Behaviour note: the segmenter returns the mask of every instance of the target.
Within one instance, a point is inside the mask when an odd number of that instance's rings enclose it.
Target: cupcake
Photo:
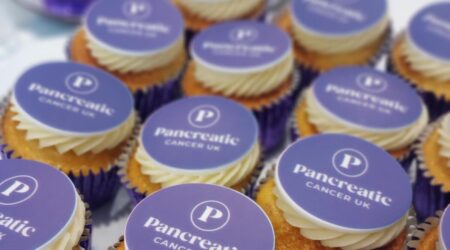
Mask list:
[[[135,126],[136,116],[133,110],[133,99],[131,94],[123,83],[111,75],[91,67],[74,63],[56,62],[43,64],[30,69],[19,78],[12,92],[12,96],[2,106],[1,111],[2,117],[0,133],[2,153],[11,158],[20,158],[44,162],[62,171],[68,175],[88,203],[94,208],[98,207],[113,197],[120,184],[117,174],[118,166],[120,162],[119,158]]]
[[[256,120],[249,111],[240,105],[229,100],[219,97],[205,97],[185,98],[167,105],[155,112],[145,123],[136,139],[137,143],[131,143],[128,150],[129,160],[127,166],[120,171],[123,182],[136,203],[157,190],[179,184],[190,183],[202,183],[215,184],[233,188],[240,191],[245,190],[260,167],[261,149],[258,139],[258,129]]]
[[[112,249],[129,250],[152,249],[166,249],[168,245],[178,247],[175,249],[235,249],[258,250],[275,250],[275,242],[273,229],[266,215],[256,203],[242,194],[227,188],[205,184],[183,184],[161,190],[143,200],[132,212],[128,219],[124,237]]]
[[[450,35],[450,3],[446,2],[432,4],[423,9],[413,17],[406,31],[397,38],[390,53],[390,70],[394,72],[407,80],[420,91],[428,106],[433,120],[446,112],[450,110]]]
[[[292,139],[318,134],[339,133],[360,137],[384,149],[397,159],[403,162],[405,167],[409,167],[412,160],[411,146],[427,126],[428,122],[428,113],[427,108],[414,89],[401,79],[391,75],[377,71],[368,67],[347,67],[332,70],[320,76],[314,81],[313,85],[306,90],[295,109],[291,125]]]
[[[159,107],[179,97],[179,79],[186,63],[186,53],[184,45],[184,25],[181,14],[169,1],[153,0],[102,0],[92,6],[85,18],[83,26],[76,33],[69,44],[68,51],[69,56],[73,61],[97,67],[110,72],[125,83],[133,93],[135,97],[135,106],[143,120],[153,111]]]
[[[416,182],[414,188],[414,204],[419,220],[422,221],[429,217],[434,215],[435,211],[444,209],[450,202],[450,113],[447,113],[426,129],[414,146],[416,158],[415,162],[417,167],[416,178]]]
[[[196,36],[191,45],[192,60],[189,64],[182,83],[182,88],[185,96],[210,95],[217,95],[227,97],[242,104],[253,111],[259,123],[261,131],[260,139],[265,153],[270,153],[284,141],[288,117],[293,107],[293,103],[298,85],[294,67],[294,62],[291,41],[287,35],[273,25],[247,21],[235,21],[214,26]]]
[[[302,88],[306,87],[321,73],[340,66],[359,65],[372,65],[376,64],[387,47],[390,39],[390,25],[387,0],[372,1],[360,0],[344,1],[312,0],[293,0],[290,6],[276,20],[279,26],[290,34],[295,42],[294,48],[296,61],[302,74]]]
[[[446,250],[450,249],[450,206],[444,213],[441,211],[436,214],[436,216],[430,217],[424,223],[419,225],[412,235],[411,239],[408,243],[409,249],[426,250]]]
[[[215,1],[193,0],[172,0],[175,5],[179,8],[183,15],[186,26],[187,35],[189,40],[197,33],[209,27],[219,23],[235,20],[245,20],[243,19],[251,20],[264,19],[266,6],[266,0],[225,0]]]
[[[412,190],[408,176],[394,159],[383,150],[361,139],[345,135],[332,134],[305,138],[291,145],[281,156],[276,167],[274,178],[266,178],[261,186],[258,185],[257,202],[268,215],[273,225],[275,232],[277,250],[306,249],[312,250],[337,249],[382,249],[386,250],[401,249],[405,246],[412,196]]]
[[[0,249],[40,249],[57,250],[90,249],[90,213],[72,183],[64,174],[50,166],[33,161],[21,160],[1,160],[0,165],[0,228],[1,232]]]

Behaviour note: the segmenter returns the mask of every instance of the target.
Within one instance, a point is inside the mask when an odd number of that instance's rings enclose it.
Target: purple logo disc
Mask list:
[[[134,209],[129,218],[125,232],[125,240],[127,249],[131,250],[158,249],[164,250],[171,246],[177,249],[235,249],[258,250],[274,250],[274,232],[271,224],[266,215],[258,205],[250,199],[242,194],[227,188],[204,184],[185,184],[164,189],[146,198]]]
[[[252,113],[242,106],[232,101],[219,97],[201,97],[187,98],[177,101],[165,106],[153,114],[145,123],[140,138],[145,150],[150,157],[165,166],[169,166],[177,170],[192,171],[217,170],[240,160],[254,147],[258,139],[258,128],[257,123]]]
[[[444,213],[444,214],[441,220],[440,229],[440,239],[442,246],[444,249],[445,250],[449,250],[450,248],[450,206],[449,206]]]
[[[367,130],[381,130],[385,131],[396,130],[409,126],[418,120],[423,110],[423,105],[419,96],[411,86],[399,78],[367,67],[348,67],[346,68],[337,68],[326,73],[316,79],[313,85],[313,93],[321,108],[327,113],[344,123]]]
[[[67,176],[54,168],[44,164],[32,161],[20,160],[2,160],[0,163],[0,249],[44,249],[68,227],[70,222],[74,216],[77,204],[77,196],[75,188]]]
[[[300,140],[290,146],[280,158],[276,172],[276,182],[281,194],[298,213],[309,218],[313,222],[324,227],[354,232],[368,232],[387,228],[401,219],[409,210],[412,200],[412,191],[409,178],[397,161],[383,150],[361,139],[345,135],[331,134],[311,137]]]
[[[39,124],[47,128],[64,134],[89,135],[103,133],[116,128],[128,119],[133,110],[133,98],[130,92],[123,83],[111,75],[91,67],[74,63],[59,62],[43,64],[30,69],[20,77],[14,88],[14,97],[21,112]]]

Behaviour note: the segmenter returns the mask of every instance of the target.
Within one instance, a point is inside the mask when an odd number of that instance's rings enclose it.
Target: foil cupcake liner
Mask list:
[[[407,244],[407,249],[411,250],[416,249],[418,249],[421,242],[424,236],[434,228],[438,226],[440,222],[440,220],[443,214],[443,211],[437,211],[434,216],[429,217],[422,223],[416,226],[409,236]]]
[[[414,163],[416,167],[416,172],[415,176],[416,180],[414,186],[414,205],[417,212],[417,217],[420,223],[427,218],[433,216],[436,211],[445,209],[448,204],[450,204],[450,192],[446,191],[445,190],[443,185],[437,183],[427,169],[424,156],[424,153],[422,149],[425,142],[435,129],[437,129],[442,119],[440,119],[428,127],[416,142],[413,147],[415,156]]]
[[[410,79],[406,76],[399,73],[396,68],[391,57],[389,55],[387,66],[387,71],[401,78],[407,82],[413,87],[414,87],[419,94],[426,105],[428,109],[431,122],[436,120],[440,118],[440,116],[450,111],[450,100],[448,100],[443,96],[439,96],[432,92],[428,91],[422,89]]]
[[[133,204],[136,205],[145,198],[151,194],[144,193],[140,192],[137,187],[133,186],[130,182],[127,173],[128,163],[132,156],[133,158],[135,149],[138,145],[138,140],[140,133],[140,127],[136,127],[132,135],[128,141],[120,157],[121,165],[122,166],[119,170],[118,175],[123,187],[127,190],[127,192],[132,200]],[[250,182],[244,186],[240,192],[246,195],[250,195],[254,184],[258,178],[264,166],[263,161],[263,155],[261,155],[260,163],[257,165],[251,174]]]
[[[88,203],[91,209],[96,209],[114,197],[120,186],[120,181],[117,175],[118,170],[121,166],[120,156],[119,158],[104,170],[103,169],[96,173],[90,171],[85,175],[82,173],[77,174],[73,172],[65,173],[70,179],[83,197],[85,202]],[[14,152],[6,143],[3,138],[3,132],[1,129],[0,134],[0,145],[1,155],[8,159],[19,159],[24,158]],[[2,99],[0,106],[0,117],[3,117],[9,102],[9,97]]]

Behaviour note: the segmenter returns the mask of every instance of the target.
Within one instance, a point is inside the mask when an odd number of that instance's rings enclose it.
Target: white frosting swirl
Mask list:
[[[181,171],[178,171],[168,166],[163,165],[150,157],[142,146],[139,146],[134,158],[139,162],[141,168],[141,172],[149,177],[151,182],[159,184],[164,188],[180,184],[193,183],[203,183],[219,185],[228,187],[232,187],[242,181],[248,176],[250,175],[257,165],[260,159],[260,151],[261,151],[259,143],[256,143],[245,157],[217,171],[205,173],[206,174],[196,173],[186,173]]]
[[[294,58],[293,53],[291,50],[281,61],[267,68],[249,72],[236,72],[222,71],[216,68],[212,68],[198,60],[195,61],[195,76],[204,86],[209,88],[215,92],[220,93],[226,96],[249,97],[259,96],[270,92],[278,87],[291,75],[294,70]]]
[[[133,111],[130,116],[123,124],[108,132],[102,134],[91,136],[73,136],[65,134],[61,134],[42,126],[26,115],[18,108],[14,97],[12,100],[11,110],[15,113],[13,120],[18,122],[17,129],[26,131],[26,140],[38,140],[40,148],[55,147],[60,154],[72,151],[78,155],[82,155],[89,152],[96,154],[106,150],[113,149],[128,138],[131,134],[136,120],[136,115]]]
[[[334,229],[324,227],[316,224],[305,216],[303,216],[290,206],[288,202],[283,199],[276,186],[273,191],[277,199],[276,204],[279,209],[283,212],[283,216],[290,225],[299,229],[302,236],[308,239],[316,241],[320,241],[323,246],[333,248],[340,248],[344,250],[357,250],[368,249],[366,250],[376,249],[386,245],[392,241],[404,231],[407,223],[408,213],[396,223],[394,225],[378,231],[365,233],[351,233],[338,231]]]
[[[72,250],[76,246],[77,246],[83,233],[85,225],[85,210],[86,212],[85,206],[78,194],[77,196],[77,205],[74,217],[72,219],[66,230],[61,233],[57,238],[46,247],[42,250]]]
[[[116,71],[123,74],[130,73],[139,73],[156,69],[167,65],[172,62],[183,53],[185,44],[184,39],[184,35],[181,35],[177,41],[160,51],[147,55],[127,55],[107,48],[99,43],[92,37],[88,33],[87,40],[87,45],[90,50],[92,55],[97,61],[101,65],[110,71]]]
[[[425,76],[436,79],[440,81],[450,81],[450,61],[441,60],[425,53],[421,51],[411,43],[409,36],[402,45],[401,49],[404,56],[406,60],[409,64],[415,71],[419,72]]]
[[[335,133],[351,135],[362,138],[386,150],[391,150],[402,149],[412,144],[417,139],[428,124],[429,117],[427,108],[422,103],[422,111],[419,119],[408,127],[398,130],[386,132],[384,131],[371,131],[365,130],[356,126],[352,126],[348,123],[345,123],[329,114],[328,112],[323,109],[313,93],[313,89],[309,88],[306,92],[305,101],[306,99],[306,109],[308,116],[308,121],[312,123],[320,133]]]
[[[191,13],[209,21],[222,21],[241,18],[250,13],[256,9],[260,6],[264,4],[264,0],[217,0],[213,1],[197,0],[175,0],[184,7]]]
[[[440,149],[439,154],[443,157],[448,160],[447,167],[449,167],[450,169],[450,114],[446,114],[443,119],[441,123],[440,127],[438,131],[439,135],[439,139],[438,142],[440,146]]]
[[[309,50],[318,52],[322,54],[331,54],[346,53],[355,51],[368,45],[375,41],[387,32],[389,25],[389,17],[387,13],[377,24],[370,28],[361,32],[349,35],[337,36],[329,36],[316,33],[305,28],[295,20],[293,16],[293,26],[292,30],[294,38],[298,44]]]

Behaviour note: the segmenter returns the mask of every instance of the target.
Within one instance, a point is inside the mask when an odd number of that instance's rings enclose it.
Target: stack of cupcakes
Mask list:
[[[437,118],[444,113],[450,111],[450,35],[450,3],[446,2],[431,5],[425,8],[415,15],[411,21],[407,30],[399,36],[394,45],[390,54],[390,70],[406,79],[419,90],[428,106],[433,120]]]
[[[409,221],[409,212],[412,200],[412,190],[408,176],[394,158],[381,149],[363,140],[354,137],[334,134],[310,137],[298,141],[289,147],[281,156],[275,170],[275,178],[265,177],[257,187],[257,202],[268,215],[274,227],[277,250],[306,249],[316,250],[333,249],[404,249]]]
[[[167,105],[155,112],[144,124],[140,133],[136,135],[137,145],[131,145],[126,154],[130,159],[126,167],[121,170],[122,181],[129,191],[136,203],[145,197],[163,188],[186,183],[208,183],[231,187],[240,191],[245,191],[259,170],[261,157],[261,147],[258,140],[258,127],[255,119],[249,111],[240,105],[229,100],[219,97],[195,97],[180,100]]]
[[[360,137],[384,149],[401,162],[405,168],[409,167],[414,156],[412,152],[412,145],[419,137],[428,124],[428,111],[420,96],[404,80],[389,74],[383,73],[367,67],[346,67],[332,70],[318,77],[300,100],[294,112],[291,128],[293,140],[318,134],[339,133]]]
[[[19,78],[13,90],[11,98],[4,103],[1,110],[2,118],[0,133],[3,154],[10,158],[20,158],[44,162],[64,172],[70,177],[86,200],[93,208],[98,207],[113,197],[120,184],[117,174],[118,166],[121,162],[119,158],[135,127],[136,115],[133,109],[133,98],[125,85],[115,77],[91,67],[74,63],[61,62],[42,64],[30,69]]]
[[[127,223],[124,235],[116,245],[109,249],[128,250],[155,249],[166,249],[167,245],[175,246],[179,249],[234,249],[257,250],[275,250],[275,242],[273,228],[266,215],[257,204],[247,197],[235,191],[219,186],[203,184],[183,184],[162,190],[146,198],[132,212]]]
[[[426,250],[446,250],[450,249],[450,207],[448,207],[445,212],[437,212],[436,216],[430,217],[424,223],[420,224],[417,228],[412,234],[411,239],[408,243],[409,249]]]
[[[216,1],[194,0],[173,0],[176,6],[178,6],[182,13],[186,24],[187,38],[189,40],[197,33],[203,30],[218,23],[235,20],[241,20],[248,19],[253,20],[260,19],[264,19],[266,6],[266,0],[222,0]]]
[[[162,105],[176,99],[179,95],[179,78],[182,73],[187,58],[184,45],[184,26],[181,14],[169,1],[153,0],[102,0],[91,7],[85,18],[84,24],[74,36],[69,45],[68,51],[70,59],[77,62],[94,66],[100,68],[113,74],[124,82],[135,95],[135,105],[143,121],[153,111]]]
[[[308,86],[316,76],[335,67],[353,65],[374,65],[380,58],[382,54],[388,47],[390,39],[390,26],[387,0],[371,1],[361,0],[345,1],[311,0],[293,0],[287,11],[282,12],[277,21],[278,25],[289,33],[295,42],[295,57],[303,76],[301,88]]]
[[[42,249],[55,250],[90,249],[90,240],[91,230],[90,213],[70,180],[61,172],[48,165],[32,161],[20,160],[1,160],[0,165],[0,188],[2,192],[0,196],[0,228],[2,237],[0,243],[0,249]]]
[[[182,88],[185,96],[210,95],[217,95],[227,97],[240,103],[253,111],[259,123],[261,131],[261,141],[266,153],[273,151],[284,141],[288,117],[291,112],[298,84],[298,78],[295,72],[292,45],[288,35],[272,25],[248,21],[236,21],[214,26],[196,36],[191,45],[191,53],[193,58],[188,67],[182,83]]]
[[[419,221],[422,221],[428,217],[433,215],[436,211],[444,209],[450,202],[450,113],[448,113],[429,126],[416,143],[415,148],[417,170],[414,190],[415,192],[415,198],[414,202]]]

